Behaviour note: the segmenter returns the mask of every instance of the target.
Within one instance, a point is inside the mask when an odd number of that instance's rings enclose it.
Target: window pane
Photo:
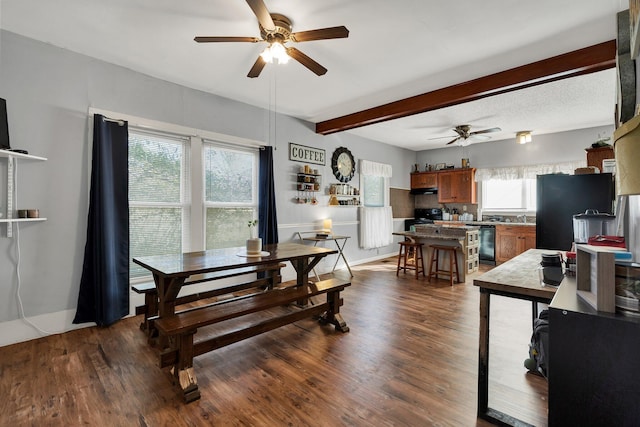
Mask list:
[[[130,216],[129,220],[130,226],[130,253],[131,257],[158,255],[182,252],[182,208],[169,208],[155,207],[151,208],[137,207],[129,207]],[[131,262],[130,272],[132,278],[149,275],[149,271]]]
[[[181,203],[181,180],[183,169],[183,152],[184,142],[148,135],[133,133],[129,134],[129,200],[140,202],[150,202]]]
[[[368,175],[363,175],[363,187],[364,185],[363,194],[364,200],[363,202],[364,206],[375,207],[379,207],[384,206],[384,178],[380,176]]]
[[[206,208],[206,249],[212,249],[245,246],[246,239],[250,238],[250,231],[247,223],[254,218],[254,208]]]
[[[483,209],[521,209],[524,207],[522,197],[522,180],[491,180],[483,182]]]
[[[236,151],[206,144],[204,150],[205,178],[205,198],[206,202],[223,203],[254,203],[254,198],[253,184],[256,159],[256,155],[251,152]]]

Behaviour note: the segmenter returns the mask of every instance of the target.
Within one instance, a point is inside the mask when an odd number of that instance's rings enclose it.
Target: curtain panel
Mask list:
[[[128,126],[126,122],[107,119],[97,113],[94,118],[91,183],[86,241],[83,266],[76,314],[73,323],[95,322],[100,326],[109,326],[129,313],[129,228],[128,195]]]
[[[276,196],[274,188],[273,149],[269,145],[260,150],[259,159],[259,184],[258,223],[258,228],[259,236],[262,240],[264,244],[271,244],[278,243],[278,227],[276,209]]]

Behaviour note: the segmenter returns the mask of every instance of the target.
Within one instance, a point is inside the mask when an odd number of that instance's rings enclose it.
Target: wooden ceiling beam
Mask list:
[[[316,123],[316,133],[325,135],[434,110],[480,99],[490,96],[517,90],[558,80],[605,70],[616,66],[616,40],[602,43],[483,77],[430,92],[389,103],[358,112]]]

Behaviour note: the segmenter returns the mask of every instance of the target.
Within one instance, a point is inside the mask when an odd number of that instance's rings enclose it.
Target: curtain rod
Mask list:
[[[124,120],[120,119],[114,119],[103,115],[102,117],[103,121],[113,122],[118,124],[120,126],[124,126],[126,122]]]

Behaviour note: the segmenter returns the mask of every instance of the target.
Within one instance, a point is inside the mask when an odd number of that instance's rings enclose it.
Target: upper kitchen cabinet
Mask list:
[[[438,203],[468,203],[473,204],[477,203],[476,199],[477,187],[475,180],[475,168],[464,168],[462,169],[456,169],[441,171],[437,172],[438,182]]]
[[[411,183],[411,189],[436,188],[438,184],[438,172],[415,172],[410,175]]]

